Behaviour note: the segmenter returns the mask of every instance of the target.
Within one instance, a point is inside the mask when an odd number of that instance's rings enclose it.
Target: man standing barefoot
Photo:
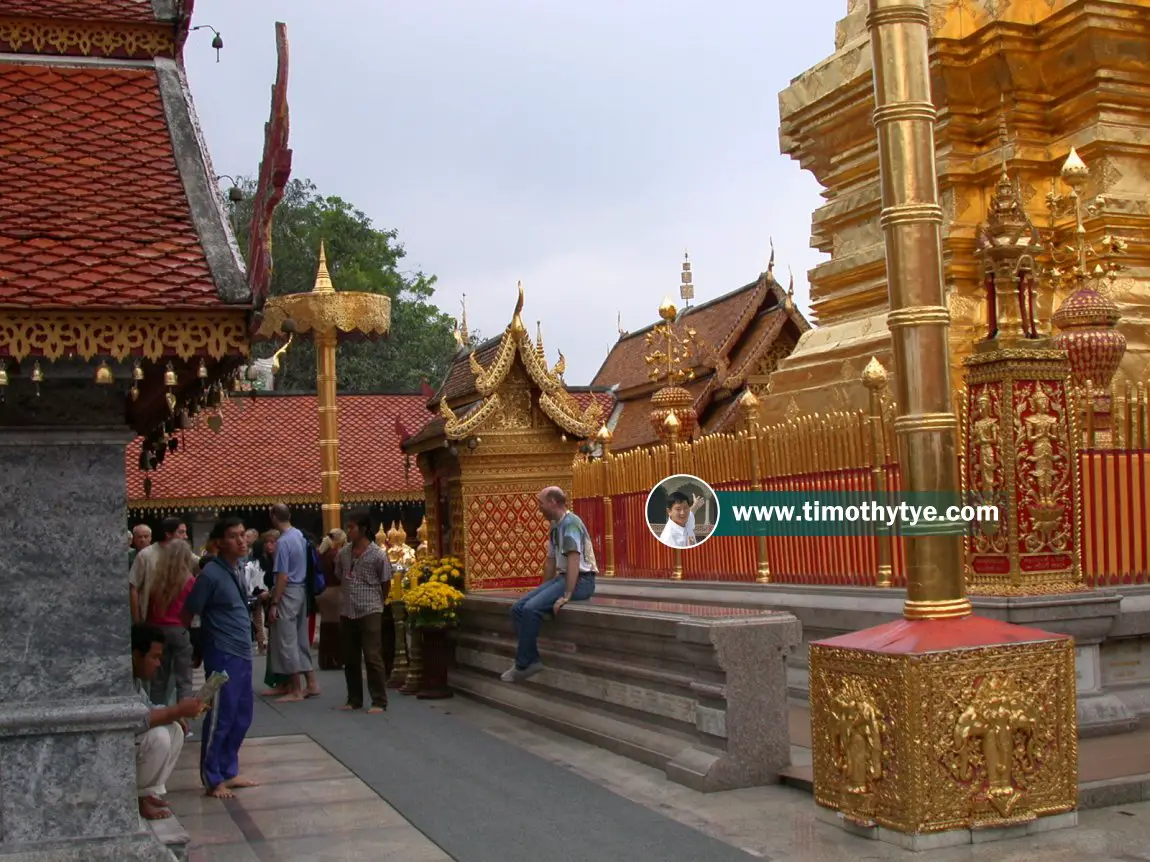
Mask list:
[[[219,692],[205,718],[201,754],[201,780],[208,796],[231,799],[234,788],[255,786],[257,782],[239,776],[238,753],[252,721],[254,695],[252,685],[252,646],[250,624],[242,565],[247,553],[243,522],[237,518],[224,518],[216,523],[210,536],[218,545],[218,553],[203,569],[185,604],[185,618],[199,614],[203,632],[203,662],[205,674],[227,672],[229,680]]]
[[[282,504],[275,504],[270,511],[271,521],[280,532],[274,564],[276,582],[267,618],[274,624],[269,656],[275,673],[292,677],[291,691],[285,697],[279,698],[277,702],[297,702],[320,694],[311,658],[308,625],[307,569],[310,550],[306,537],[291,523],[290,509]]]

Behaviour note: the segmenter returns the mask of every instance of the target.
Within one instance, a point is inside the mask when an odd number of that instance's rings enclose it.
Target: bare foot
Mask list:
[[[140,814],[144,819],[153,821],[171,818],[173,813],[166,807],[154,805],[146,798],[139,798],[139,810]]]
[[[234,798],[234,794],[228,787],[226,782],[214,788],[211,788],[206,791],[207,796],[219,799],[227,799]]]
[[[322,694],[322,690],[316,689],[314,690],[308,690],[304,695],[305,698],[313,698],[318,697]]]
[[[368,714],[377,714],[384,713],[387,709],[384,707],[373,706],[368,710]]]
[[[290,693],[290,690],[286,688],[272,688],[262,691],[260,696],[268,697],[285,695]]]
[[[338,711],[359,711],[360,707],[349,705],[351,704],[346,704],[337,708]]]
[[[165,800],[163,798],[156,795],[152,795],[145,798],[148,803],[156,807],[166,808],[170,808],[170,804]]]
[[[226,786],[233,789],[256,787],[260,785],[259,781],[241,776],[236,776],[236,777],[225,782]]]
[[[305,699],[304,695],[293,693],[279,698],[274,702],[281,703],[303,702]]]

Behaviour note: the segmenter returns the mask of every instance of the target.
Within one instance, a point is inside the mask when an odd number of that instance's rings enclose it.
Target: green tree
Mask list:
[[[320,241],[324,241],[329,269],[335,289],[386,294],[391,298],[391,333],[387,339],[341,343],[337,356],[338,387],[343,392],[417,391],[423,378],[436,388],[443,379],[457,347],[453,334],[454,320],[431,303],[436,277],[397,269],[406,253],[394,230],[376,229],[368,216],[338,196],[322,196],[311,180],[290,180],[272,221],[272,269],[271,296],[310,290],[314,284]],[[276,389],[287,391],[307,391],[315,389],[315,349],[310,340],[297,338],[282,360]],[[255,186],[253,179],[242,179],[243,200],[231,203],[231,215],[241,250],[246,254]],[[268,357],[281,344],[265,342],[254,347],[256,357]]]

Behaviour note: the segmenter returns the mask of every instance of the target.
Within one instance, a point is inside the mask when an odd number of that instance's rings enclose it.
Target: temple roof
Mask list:
[[[533,343],[521,318],[524,302],[523,287],[519,285],[517,302],[511,323],[499,337],[488,340],[470,350],[461,350],[456,356],[441,386],[428,403],[428,408],[439,412],[442,424],[422,429],[410,446],[442,434],[449,439],[461,439],[480,427],[499,404],[498,390],[517,361],[522,366],[532,384],[540,390],[539,407],[564,432],[580,438],[589,438],[595,435],[607,415],[600,398],[590,397],[581,403],[562,379],[566,363],[561,351],[555,367],[548,367],[541,331]]]
[[[129,444],[126,454],[128,504],[130,508],[185,508],[318,502],[322,491],[317,400],[315,394],[260,393],[232,398],[222,408],[223,429],[217,434],[206,425],[178,433],[178,451],[168,454],[159,469],[147,475],[139,469],[141,437]],[[423,499],[423,483],[417,468],[400,448],[401,436],[421,428],[428,414],[420,394],[338,395],[341,496],[349,502]],[[151,479],[150,496],[144,480]]]
[[[811,328],[769,270],[753,282],[707,302],[682,310],[675,325],[693,328],[702,347],[687,366],[694,369],[694,380],[685,387],[694,397],[701,434],[729,429],[738,412],[730,408],[759,364],[785,333],[792,347],[802,333]],[[662,383],[649,379],[647,334],[655,324],[621,336],[593,380],[593,386],[614,388],[619,405],[610,424],[613,435],[612,446],[616,451],[660,442],[649,421],[649,397]]]
[[[20,19],[20,27],[0,28],[0,189],[0,306],[25,308],[144,309],[203,308],[250,303],[251,290],[196,119],[179,50],[191,5],[159,0],[0,0],[0,19]],[[53,19],[84,20],[52,36],[60,26]]]

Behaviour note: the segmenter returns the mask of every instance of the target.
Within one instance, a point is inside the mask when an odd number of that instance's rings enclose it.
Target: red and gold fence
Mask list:
[[[1108,418],[1095,416],[1096,392],[1079,392],[1077,400],[1084,415],[1085,447],[1080,456],[1083,501],[1082,568],[1086,584],[1099,587],[1147,583],[1150,579],[1150,552],[1147,545],[1150,532],[1150,419],[1145,386],[1126,384],[1114,386],[1110,394],[1111,414]]]
[[[651,489],[667,476],[679,473],[697,476],[719,491],[788,491],[825,497],[836,492],[901,491],[901,481],[889,409],[876,403],[869,412],[809,416],[756,430],[710,435],[672,447],[663,445],[577,461],[574,471],[574,506],[594,535],[602,570],[621,578],[673,578],[675,553],[655,539],[647,522],[646,502]],[[1124,385],[1111,392],[1112,416],[1095,415],[1096,398],[1088,392],[1075,394],[1083,419],[1084,446],[1079,457],[1082,495],[1082,571],[1086,584],[1099,587],[1150,582],[1150,410],[1145,387]],[[858,524],[851,535],[830,537],[772,536],[765,543],[770,582],[817,585],[906,586],[905,559],[902,537],[879,535],[872,524]],[[757,543],[753,537],[716,537],[682,555],[682,577],[688,581],[761,582]],[[890,572],[883,569],[884,549]]]
[[[675,553],[654,538],[647,520],[647,499],[652,488],[669,475],[688,474],[701,478],[718,491],[782,491],[829,494],[838,491],[870,492],[878,481],[887,492],[900,488],[898,469],[890,457],[893,442],[888,421],[877,410],[870,416],[863,412],[804,417],[749,433],[713,434],[688,443],[650,447],[577,462],[574,473],[574,507],[595,533],[594,524],[605,524],[606,513],[610,511],[614,565],[606,568],[621,578],[673,578]],[[871,524],[859,524],[850,535],[817,537],[780,536],[767,538],[766,553],[770,581],[801,584],[852,585],[905,584],[902,544],[898,536],[880,536]],[[689,580],[734,582],[762,580],[757,539],[748,537],[714,537],[682,556],[682,578]],[[880,548],[886,542],[891,573],[880,578]]]

